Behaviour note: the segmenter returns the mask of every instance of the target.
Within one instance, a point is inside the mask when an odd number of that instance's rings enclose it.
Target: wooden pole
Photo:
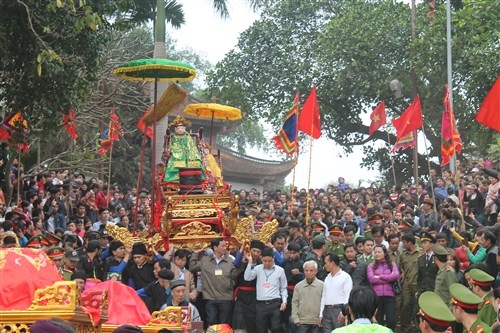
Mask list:
[[[394,183],[394,186],[398,185],[397,184],[397,182],[395,170],[394,159],[392,154],[391,152],[390,156],[392,171]],[[389,132],[385,132],[387,133],[387,139],[390,147],[390,145],[391,145]]]

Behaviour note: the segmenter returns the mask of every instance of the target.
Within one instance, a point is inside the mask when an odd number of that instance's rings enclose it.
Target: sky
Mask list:
[[[246,30],[260,16],[253,12],[244,0],[229,0],[229,6],[230,18],[222,19],[214,11],[209,0],[190,0],[183,2],[186,24],[177,30],[168,31],[176,41],[179,48],[188,47],[203,55],[214,65],[223,59],[225,54],[236,46],[240,33]],[[350,156],[338,157],[343,149],[325,137],[313,141],[312,154],[312,163],[309,182],[309,166],[310,158],[309,142],[299,157],[296,172],[295,185],[301,188],[320,188],[332,183],[337,183],[338,177],[343,176],[349,184],[357,185],[359,181],[364,180],[363,184],[369,185],[368,180],[375,180],[378,172],[371,170],[362,169],[359,165],[363,156],[362,149],[357,147]],[[255,157],[272,160],[280,160],[284,156],[277,153],[264,153],[255,149],[249,149],[247,154]],[[286,107],[290,105],[292,101],[283,101],[284,108],[283,116],[287,113]],[[293,184],[293,172],[286,179],[286,184]],[[270,138],[275,134],[269,133]],[[369,118],[365,121],[368,125]]]

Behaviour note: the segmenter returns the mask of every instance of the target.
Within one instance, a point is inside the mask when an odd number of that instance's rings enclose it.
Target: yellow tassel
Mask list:
[[[181,88],[175,84],[171,84],[165,91],[161,97],[157,104],[157,109],[156,122],[160,121],[164,117],[173,109],[181,103],[187,96],[187,91]],[[153,122],[153,109],[150,109],[144,117],[144,124],[149,127]]]

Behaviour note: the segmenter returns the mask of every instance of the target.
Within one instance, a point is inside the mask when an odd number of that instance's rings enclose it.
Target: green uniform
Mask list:
[[[431,253],[428,258],[427,252],[419,256],[417,263],[418,263],[418,275],[417,279],[419,295],[426,291],[435,291],[435,286],[436,278],[439,268],[434,262],[434,255]]]
[[[62,268],[62,274],[64,278],[65,281],[71,281],[71,277],[74,272],[63,267]]]
[[[497,314],[493,305],[493,293],[494,292],[490,291],[483,298],[483,303],[480,304],[478,314],[479,319],[483,322],[490,326],[494,323],[497,318]]]
[[[366,257],[364,254],[361,254],[357,256],[357,260],[359,260],[366,263],[367,265],[373,262],[374,262],[374,257],[373,253]]]
[[[414,315],[416,312],[416,304],[415,295],[418,290],[417,285],[418,267],[417,262],[422,250],[416,247],[413,253],[405,249],[401,255],[398,267],[400,267],[404,274],[404,279],[402,285],[401,325],[401,332],[411,332],[415,330],[410,323],[414,319]]]
[[[378,324],[349,324],[349,325],[339,328],[333,330],[332,333],[392,333],[392,330],[388,328]]]
[[[446,264],[438,270],[436,277],[435,288],[434,292],[440,296],[442,300],[446,303],[450,302],[451,297],[449,289],[450,285],[457,282],[456,274],[453,268]]]
[[[492,331],[490,327],[491,326],[489,326],[483,322],[478,318],[473,324],[472,324],[470,329],[465,332],[470,333],[491,333]]]
[[[344,246],[340,241],[335,247],[334,245],[331,241],[327,241],[326,245],[327,251],[327,253],[335,253],[339,256],[340,260],[343,260],[344,256]]]

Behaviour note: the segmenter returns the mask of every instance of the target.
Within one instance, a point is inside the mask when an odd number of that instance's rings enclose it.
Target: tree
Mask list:
[[[281,124],[286,107],[296,91],[300,90],[303,102],[313,83],[317,85],[324,134],[342,146],[347,154],[351,152],[353,146],[362,145],[366,154],[361,165],[382,171],[390,169],[388,150],[395,141],[395,136],[389,133],[390,145],[385,131],[378,131],[372,137],[368,137],[367,115],[380,100],[385,100],[389,115],[396,119],[413,99],[411,92],[410,70],[413,65],[417,73],[417,90],[422,101],[425,123],[425,134],[431,145],[429,152],[432,158],[440,155],[440,124],[446,78],[445,11],[443,3],[437,3],[433,25],[427,13],[431,10],[425,2],[417,7],[417,37],[415,41],[410,40],[410,8],[404,3],[389,1],[363,1],[345,0],[333,2],[313,1],[278,1],[265,7],[261,19],[241,35],[237,48],[228,54],[208,76],[207,95],[217,95],[222,102],[241,107],[247,114],[247,121],[252,122],[262,119],[278,128]],[[455,111],[462,140],[471,143],[463,150],[466,156],[469,150],[485,149],[478,133],[478,125],[471,121],[482,99],[487,91],[484,87],[492,83],[500,69],[498,59],[499,3],[487,1],[462,1],[453,12],[453,39],[455,55],[454,71]],[[396,155],[396,165],[400,181],[411,178],[411,156]],[[389,88],[389,82],[396,78],[403,83],[403,99],[396,99]],[[426,156],[420,156],[421,175],[427,173]],[[377,139],[386,144],[381,148],[373,144]],[[476,38],[470,38],[478,29],[482,33]],[[487,28],[480,28],[484,21],[488,21]],[[471,57],[478,53],[484,56],[475,57],[472,64]]]

